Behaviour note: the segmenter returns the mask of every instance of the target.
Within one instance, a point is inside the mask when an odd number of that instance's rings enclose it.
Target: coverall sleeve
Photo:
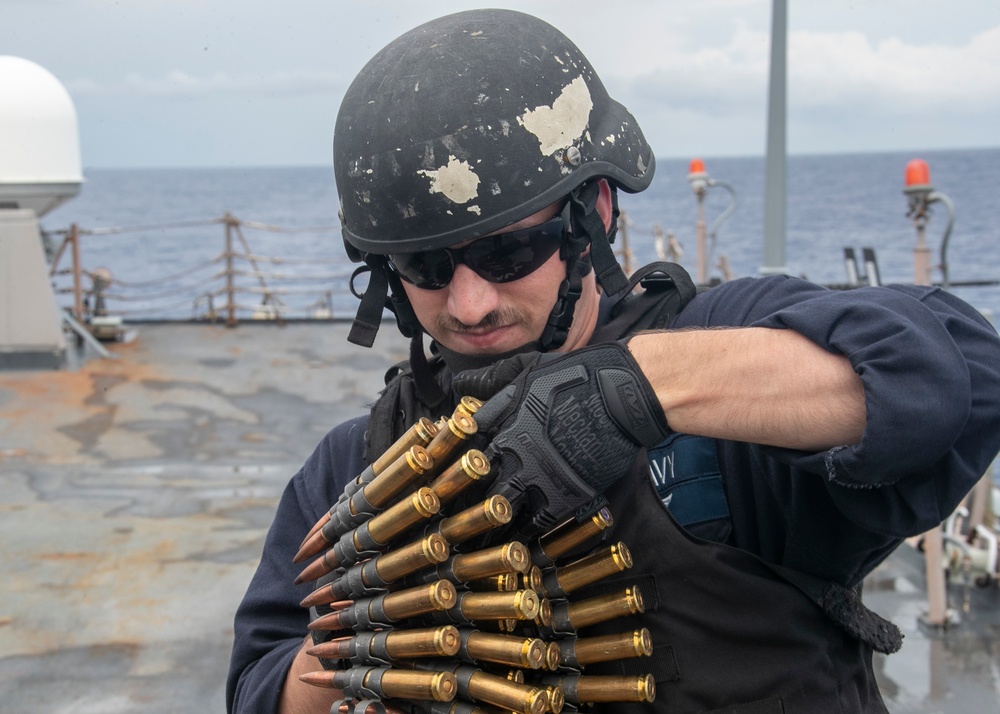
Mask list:
[[[244,713],[276,712],[287,672],[306,633],[310,612],[298,604],[312,589],[312,583],[292,584],[304,565],[291,562],[306,534],[319,517],[329,509],[342,491],[345,483],[363,470],[362,445],[363,421],[355,420],[341,425],[328,434],[300,470],[289,482],[279,502],[275,517],[265,540],[261,561],[235,616],[233,648],[227,685],[227,711]]]
[[[849,519],[892,537],[915,535],[941,523],[982,475],[1000,447],[1000,341],[995,330],[978,311],[949,293],[936,288],[901,285],[833,291],[792,277],[735,280],[699,295],[680,315],[674,326],[751,326],[794,330],[829,351],[846,356],[861,379],[865,390],[866,426],[861,442],[814,454],[766,447],[763,452],[795,468],[823,475],[834,503]]]

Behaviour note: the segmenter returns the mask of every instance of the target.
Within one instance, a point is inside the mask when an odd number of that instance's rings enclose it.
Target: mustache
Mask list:
[[[493,329],[501,327],[518,326],[528,326],[530,317],[524,312],[515,308],[504,308],[492,311],[486,315],[476,325],[468,325],[449,314],[445,313],[438,316],[435,322],[437,327],[443,331],[449,331],[458,333]]]

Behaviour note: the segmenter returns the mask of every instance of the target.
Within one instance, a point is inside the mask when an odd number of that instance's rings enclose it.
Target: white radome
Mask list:
[[[83,180],[76,109],[68,92],[58,79],[46,69],[28,60],[14,56],[0,55],[0,208],[28,208],[40,216],[78,193]]]

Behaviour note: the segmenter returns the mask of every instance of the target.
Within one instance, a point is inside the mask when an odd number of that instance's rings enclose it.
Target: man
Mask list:
[[[899,646],[899,632],[861,605],[859,583],[904,538],[933,528],[956,507],[1000,448],[1000,342],[991,327],[970,307],[940,290],[901,286],[836,292],[786,277],[737,280],[698,294],[677,266],[662,264],[644,269],[627,284],[610,248],[617,218],[617,190],[640,191],[651,181],[655,159],[632,115],[611,99],[581,51],[553,27],[522,13],[485,9],[440,18],[403,35],[376,55],[349,88],[336,123],[334,157],[344,237],[352,259],[365,261],[370,275],[351,339],[371,346],[385,305],[414,344],[409,362],[390,382],[368,416],[335,427],[288,486],[268,537],[260,566],[238,614],[228,699],[231,711],[325,712],[337,694],[300,683],[298,675],[321,667],[306,651],[308,612],[298,605],[311,586],[291,584],[301,568],[291,563],[310,527],[334,504],[343,488],[419,417],[446,415],[464,392],[490,399],[477,416],[499,457],[495,487],[513,494],[523,532],[536,532],[603,493],[616,520],[609,537],[628,543],[636,561],[626,580],[641,582],[648,608],[635,622],[651,630],[654,654],[640,666],[656,678],[655,710],[675,712],[884,712],[871,669],[872,650],[891,652]],[[546,480],[556,471],[580,486],[579,495],[561,503]],[[628,672],[629,663],[615,662],[592,671]],[[430,359],[420,339],[425,332],[434,340]]]

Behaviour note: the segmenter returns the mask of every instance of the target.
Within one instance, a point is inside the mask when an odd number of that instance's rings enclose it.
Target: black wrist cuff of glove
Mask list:
[[[644,447],[652,447],[664,439],[670,433],[666,418],[659,404],[659,399],[625,344],[620,341],[583,349],[581,353],[591,350],[607,352],[608,365],[602,365],[591,357],[590,363],[595,369],[597,382],[609,414],[619,428]]]

